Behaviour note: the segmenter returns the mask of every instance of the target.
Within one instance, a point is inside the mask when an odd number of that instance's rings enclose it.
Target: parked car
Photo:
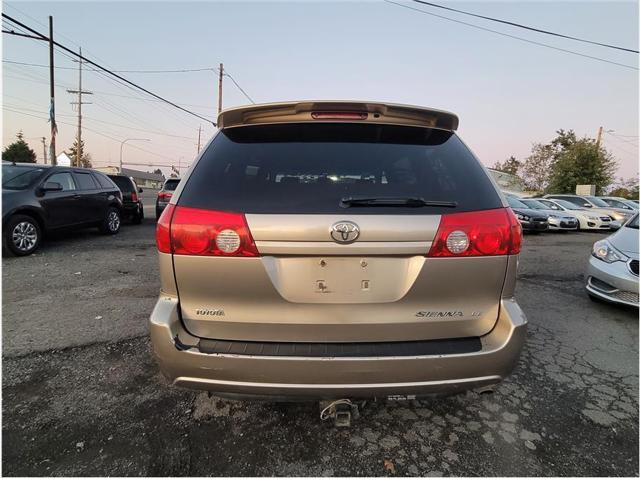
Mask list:
[[[639,217],[637,212],[633,217],[616,232],[605,239],[595,242],[592,251],[587,270],[586,290],[590,297],[596,300],[601,300],[638,307],[639,297],[638,291],[639,285],[638,277],[639,253]]]
[[[162,189],[158,192],[156,202],[156,219],[158,219],[168,204],[173,194],[177,187],[180,182],[180,178],[168,178],[164,183]]]
[[[544,198],[565,200],[583,208],[588,209],[594,212],[606,214],[613,219],[622,223],[626,222],[634,213],[624,209],[619,209],[611,206],[596,196],[583,196],[567,194],[548,194],[542,197]]]
[[[173,384],[239,397],[268,397],[272,399],[417,396],[493,386],[507,376],[515,364],[525,339],[526,318],[514,299],[517,259],[521,242],[521,226],[482,166],[456,134],[458,116],[444,111],[401,105],[352,102],[301,102],[254,105],[226,110],[218,116],[218,133],[192,166],[160,218],[156,231],[162,289],[150,320],[151,339],[160,368]]]
[[[85,169],[33,164],[18,164],[2,162],[2,173],[3,248],[18,256],[31,255],[39,246],[45,233],[63,228],[90,227],[97,226],[104,234],[115,234],[120,230],[122,205],[122,194],[116,185],[102,173]]]
[[[610,206],[619,209],[623,209],[631,213],[633,213],[639,209],[639,205],[634,201],[619,197],[601,197],[599,198]]]
[[[580,207],[571,202],[559,199],[551,199],[537,198],[536,200],[549,208],[549,209],[573,214],[577,219],[579,223],[579,230],[610,230],[615,223],[608,214],[599,214],[595,211]]]
[[[568,231],[576,231],[579,225],[578,220],[572,213],[562,213],[556,210],[551,209],[543,203],[534,199],[525,199],[521,198],[520,201],[530,208],[548,215],[549,230]]]
[[[548,214],[531,208],[514,196],[510,195],[506,195],[506,199],[509,205],[514,212],[524,232],[528,232],[537,233],[549,230]]]
[[[133,178],[124,175],[112,174],[107,175],[118,187],[122,193],[123,203],[122,213],[124,217],[128,218],[135,224],[140,224],[144,217],[144,212],[143,203],[140,195],[143,191],[142,188],[138,187]]]

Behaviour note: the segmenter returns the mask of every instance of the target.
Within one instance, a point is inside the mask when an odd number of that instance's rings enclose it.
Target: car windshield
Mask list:
[[[533,209],[540,209],[545,210],[550,208],[546,205],[538,201],[530,199],[520,201],[522,202],[529,207]]]
[[[164,185],[163,189],[169,191],[174,191],[177,187],[180,181],[181,180],[177,179],[175,180],[168,180]]]
[[[587,199],[597,207],[602,207],[607,208],[612,207],[606,203],[606,202],[599,198],[594,196],[585,196],[586,200]]]
[[[45,169],[36,167],[29,166],[7,165],[2,165],[2,185],[3,189],[19,190],[28,188],[35,180],[41,176]]]
[[[515,208],[533,209],[533,208],[512,196],[506,196],[507,201],[510,207]]]
[[[637,213],[626,225],[626,227],[632,228],[635,229],[639,229],[639,217],[640,217]]]
[[[581,210],[584,209],[570,202],[565,200],[558,199],[554,201],[566,209],[573,210]]]

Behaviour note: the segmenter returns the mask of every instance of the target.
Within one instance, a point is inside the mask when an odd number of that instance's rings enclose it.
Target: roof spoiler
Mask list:
[[[301,102],[271,103],[233,108],[222,111],[218,116],[217,126],[221,129],[247,125],[302,122],[359,122],[404,125],[428,127],[454,131],[458,128],[459,121],[457,116],[450,112],[434,109],[407,105],[361,102],[337,101],[305,101]]]

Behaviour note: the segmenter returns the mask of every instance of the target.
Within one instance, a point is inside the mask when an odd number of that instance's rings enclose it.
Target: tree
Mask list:
[[[510,156],[503,164],[498,161],[494,164],[493,169],[510,174],[515,176],[519,176],[520,170],[522,166],[522,162],[518,161],[514,156]]]
[[[2,161],[28,163],[36,163],[36,154],[28,145],[24,140],[22,130],[16,134],[17,140],[5,148],[2,153]]]
[[[611,191],[609,191],[608,195],[616,197],[621,197],[629,199],[639,199],[639,187],[638,178],[632,178],[625,180],[620,177],[620,181],[615,185]]]
[[[79,166],[86,168],[92,168],[92,159],[90,154],[86,153],[84,142],[82,139],[81,143],[82,157]],[[78,163],[76,159],[77,155],[77,137],[74,141],[73,145],[70,149],[69,157],[72,161],[72,166],[78,166]]]
[[[596,186],[596,194],[601,194],[606,187],[610,185],[613,180],[617,165],[612,155],[603,148],[598,146],[595,140],[588,138],[577,139],[571,130],[568,135],[561,130],[558,137],[554,141],[558,149],[555,155],[549,180],[548,191],[556,193],[574,193],[577,184],[592,184]]]
[[[530,156],[526,158],[521,168],[521,175],[527,189],[529,190],[542,192],[546,190],[548,186],[555,154],[555,147],[551,144],[534,143],[532,147],[532,151]]]

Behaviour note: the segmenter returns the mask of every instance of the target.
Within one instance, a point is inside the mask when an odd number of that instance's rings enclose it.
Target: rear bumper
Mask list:
[[[510,373],[517,361],[526,336],[526,318],[515,300],[503,300],[498,320],[493,330],[481,338],[481,351],[461,354],[438,355],[369,357],[317,357],[248,355],[199,352],[198,339],[187,333],[179,320],[177,298],[161,296],[154,309],[150,319],[150,331],[154,354],[164,375],[176,385],[228,395],[254,397],[324,399],[352,397],[383,397],[391,395],[414,395],[419,396],[454,392],[491,385],[500,382]]]

